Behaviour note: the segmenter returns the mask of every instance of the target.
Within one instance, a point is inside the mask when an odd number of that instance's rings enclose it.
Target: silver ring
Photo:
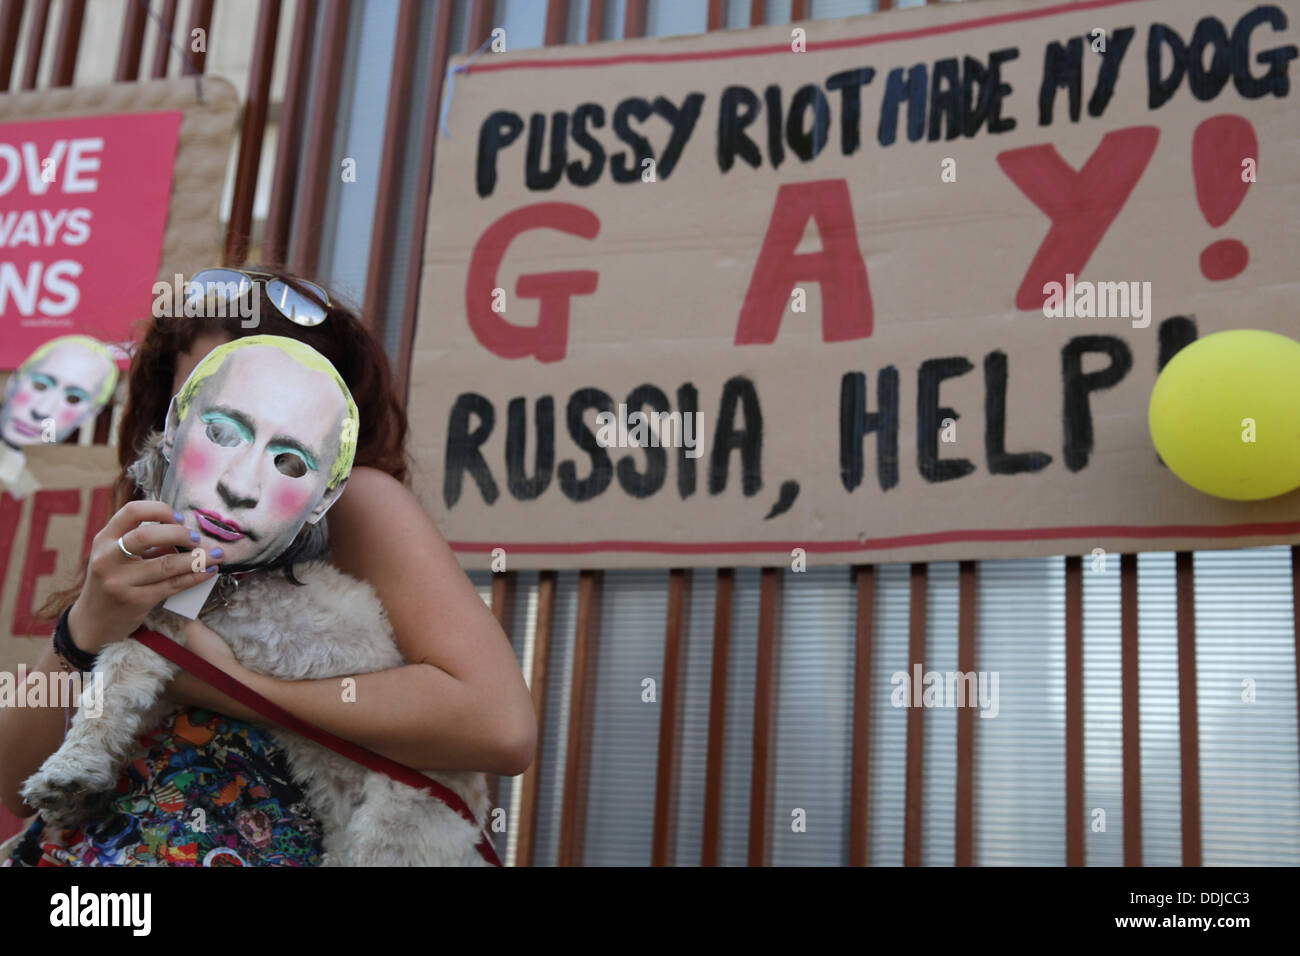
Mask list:
[[[123,554],[130,558],[136,558],[138,556],[130,552],[124,545],[121,535],[117,540],[117,544]]]

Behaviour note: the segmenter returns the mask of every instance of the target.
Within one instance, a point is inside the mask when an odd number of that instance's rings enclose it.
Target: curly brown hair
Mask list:
[[[141,453],[151,432],[163,428],[172,393],[178,360],[201,336],[215,334],[232,340],[252,335],[287,336],[311,346],[333,364],[348,386],[357,405],[361,426],[353,465],[379,469],[405,484],[409,475],[405,447],[409,423],[403,406],[394,390],[394,381],[388,358],[379,342],[355,313],[340,302],[340,297],[325,284],[313,279],[330,297],[325,320],[314,326],[301,326],[287,319],[272,302],[262,281],[256,282],[250,295],[258,296],[258,325],[244,329],[242,316],[157,317],[147,320],[139,345],[133,350],[118,440],[118,457],[121,469],[114,486],[114,511],[144,495],[126,471]],[[54,593],[39,612],[52,623],[79,596],[86,575],[83,567],[74,586]],[[319,298],[284,268],[272,265],[248,265],[247,271],[273,275],[314,300]]]

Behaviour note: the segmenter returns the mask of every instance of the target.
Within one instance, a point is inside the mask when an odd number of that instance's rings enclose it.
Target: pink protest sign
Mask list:
[[[182,111],[167,111],[0,124],[0,369],[13,369],[45,340],[73,333],[90,335],[107,343],[128,342],[132,323],[148,315],[162,252]]]

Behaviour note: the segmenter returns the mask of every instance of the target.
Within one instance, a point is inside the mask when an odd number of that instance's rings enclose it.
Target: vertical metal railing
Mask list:
[[[278,37],[282,7],[282,0],[262,0],[259,6],[253,38],[251,63],[241,128],[231,204],[223,253],[224,264],[231,266],[241,265],[247,260],[253,224],[254,202],[267,121],[271,102],[275,50]]]
[[[0,0],[0,92],[9,92],[11,83],[11,78],[18,48],[19,37],[25,4],[24,0]]]
[[[315,24],[317,13],[317,0],[298,0],[287,65],[286,82],[278,123],[276,155],[274,161],[268,211],[265,223],[260,259],[266,262],[283,263],[288,261],[293,211],[299,184],[298,162],[304,148],[304,128],[310,89],[310,65],[314,60]],[[250,188],[255,192],[255,182]]]
[[[172,53],[169,36],[174,31],[178,3],[177,0],[163,0],[158,15],[159,29],[155,39],[154,53],[151,70],[151,78],[159,79],[167,77],[170,58]]]

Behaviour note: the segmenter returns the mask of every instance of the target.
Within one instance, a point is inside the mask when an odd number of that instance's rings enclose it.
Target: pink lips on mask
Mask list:
[[[10,422],[15,431],[24,437],[32,438],[40,435],[42,430],[15,419]]]
[[[238,524],[232,520],[225,518],[217,513],[200,509],[194,509],[196,520],[201,530],[223,541],[230,542],[241,540],[246,536]]]

